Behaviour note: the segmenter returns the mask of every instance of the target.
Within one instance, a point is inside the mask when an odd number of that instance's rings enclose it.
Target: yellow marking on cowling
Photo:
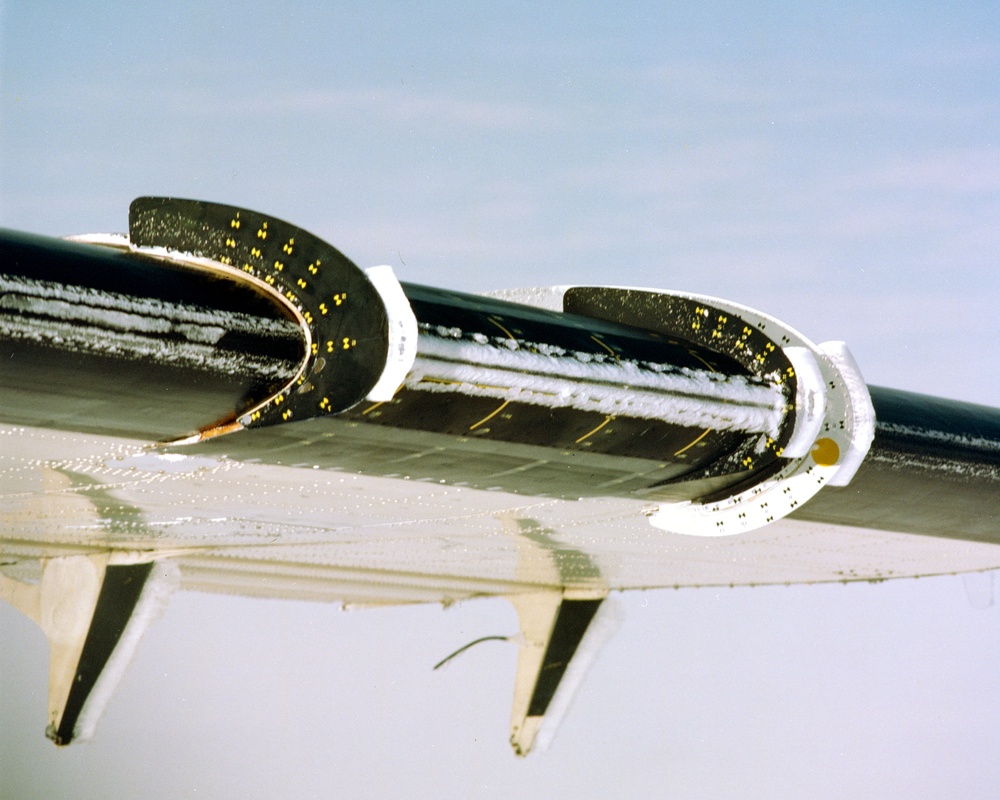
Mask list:
[[[507,406],[510,401],[504,401],[500,406],[491,413],[485,417],[469,427],[470,431],[475,429],[487,422],[495,416]]]
[[[348,337],[342,337],[342,348],[345,350],[349,349],[357,344],[357,341]]]
[[[280,394],[275,397],[273,401],[275,405],[280,405],[284,400],[285,399],[284,394]]]
[[[344,293],[340,293],[333,295],[333,300],[338,307],[345,301],[347,297],[347,293],[345,291]]]
[[[251,250],[251,256],[256,258],[260,258],[262,255],[262,253],[260,249],[254,246]]]
[[[696,445],[705,438],[708,434],[712,432],[712,428],[706,430],[684,447],[680,449],[673,454],[675,456],[679,456]]]
[[[514,335],[496,319],[492,317],[488,317],[489,321],[503,332],[511,341],[516,341]]]
[[[811,453],[812,458],[817,465],[826,467],[836,465],[840,457],[840,449],[836,441],[830,438],[824,438],[817,439],[812,448]]]
[[[420,380],[421,383],[431,383],[449,385],[460,385],[460,382],[452,380],[439,378],[430,376],[423,376]]]
[[[230,237],[227,237],[225,243],[226,246],[231,248],[235,248],[236,246],[236,240]]]
[[[236,215],[230,222],[230,226],[235,229],[239,229],[241,224],[238,211]]]
[[[232,262],[231,257],[227,256],[223,256],[220,258],[220,262],[227,265],[231,265]]]
[[[279,272],[283,271],[284,267],[284,266],[283,262],[276,260],[274,263],[274,268]]]
[[[332,340],[328,340],[326,344],[326,348],[328,353],[332,353],[334,350],[334,344]]]
[[[267,275],[264,279],[266,283],[273,286],[275,284],[275,280],[273,276],[271,275]]]
[[[303,314],[304,318],[307,323],[308,324],[312,324],[313,320],[313,318],[310,312],[306,310]]]
[[[591,335],[590,338],[605,349],[612,355],[617,355],[613,349],[595,335]]]
[[[290,238],[288,242],[282,247],[283,251],[290,256],[293,252],[294,238]]]
[[[300,278],[296,282],[299,287],[303,289],[307,287],[307,283],[304,279]]]
[[[243,269],[244,271],[249,272],[253,272],[253,267],[249,264],[244,264]]]
[[[696,317],[692,322],[691,326],[693,330],[701,330],[702,321],[698,317],[708,318],[709,312],[708,308],[697,306],[696,307],[694,312]]]
[[[314,342],[311,345],[311,351],[313,355],[317,355],[318,353],[318,343]]]
[[[307,267],[308,271],[313,275],[316,275],[318,271],[318,268],[321,262],[318,260],[316,260]]]
[[[795,377],[795,373],[793,368],[790,366],[786,368],[785,373],[779,373],[776,381],[779,386],[785,383],[785,381],[789,380]],[[790,410],[790,406],[788,410]]]
[[[324,397],[319,404],[319,408],[324,411],[328,411],[331,407],[330,400],[326,397]]]
[[[722,331],[724,327],[728,322],[728,317],[720,314],[717,318],[717,324],[711,335],[712,340],[722,338]]]
[[[282,418],[285,422],[286,421],[292,416],[292,411],[293,410],[289,409],[282,413]]]
[[[575,444],[580,444],[590,437],[595,434],[609,424],[614,419],[614,415],[609,415],[598,425],[593,429],[587,433],[575,440]]]
[[[263,222],[261,228],[257,232],[257,237],[263,240],[267,238],[267,221]]]
[[[715,368],[695,351],[689,349],[688,353],[698,360],[702,362],[705,366],[714,371]]]
[[[747,455],[742,461],[743,466],[749,469],[753,467],[753,458]]]
[[[322,315],[326,315],[328,312],[328,308],[325,303],[320,303],[319,305],[319,309]]]

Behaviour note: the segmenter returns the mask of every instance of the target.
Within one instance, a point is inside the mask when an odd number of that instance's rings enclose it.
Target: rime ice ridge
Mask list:
[[[556,355],[530,351],[535,346],[506,339],[503,346],[460,338],[460,332],[448,331],[448,338],[422,333],[419,338],[418,356],[405,385],[411,389],[434,392],[452,392],[551,407],[568,407],[607,414],[661,420],[684,426],[765,433],[776,437],[783,419],[784,397],[779,386],[740,376],[727,376],[712,372],[571,353]]]

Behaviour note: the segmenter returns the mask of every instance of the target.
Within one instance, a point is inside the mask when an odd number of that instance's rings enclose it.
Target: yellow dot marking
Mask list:
[[[614,415],[609,415],[596,427],[587,433],[575,440],[575,444],[580,444],[590,437],[595,434],[607,425],[614,419]]]
[[[324,411],[328,410],[331,406],[329,399],[325,396],[319,404],[319,408]]]
[[[322,315],[326,315],[328,312],[328,308],[325,303],[320,303],[319,308],[320,311]]]
[[[303,289],[307,287],[307,283],[304,279],[300,278],[297,280],[297,284],[300,288],[304,288]]]
[[[312,275],[316,275],[318,271],[318,268],[321,262],[318,260],[309,265],[307,269]]]
[[[284,267],[284,263],[277,260],[274,263],[274,267],[276,271],[280,272],[283,271]]]
[[[318,353],[318,343],[312,343],[311,346],[311,351],[313,355],[317,355]]]
[[[225,241],[226,246],[232,248],[236,247],[236,240],[230,237],[227,237],[226,242]]]
[[[811,453],[813,459],[816,464],[820,466],[833,466],[838,462],[840,455],[840,450],[838,445],[833,439],[827,438],[820,438],[814,443]]]
[[[260,258],[262,254],[260,249],[256,247],[255,247],[251,249],[251,254],[253,257]]]
[[[355,339],[351,339],[348,337],[343,337],[342,341],[342,345],[344,350],[350,349],[350,347],[355,346],[357,343]]]
[[[261,228],[257,232],[257,237],[261,239],[266,239],[267,235],[267,222],[263,222]]]
[[[345,293],[341,293],[333,295],[333,300],[338,307],[346,300],[347,294],[345,291]]]
[[[240,228],[240,224],[239,213],[237,213],[234,219],[230,221],[231,228],[238,229]]]
[[[485,417],[469,427],[470,431],[475,429],[487,422],[495,416],[507,406],[510,401],[504,401],[500,406],[491,413]]]
[[[293,252],[294,239],[290,238],[288,242],[284,245],[282,249],[286,254],[291,255]]]
[[[711,433],[712,429],[707,429],[696,438],[684,447],[677,451],[672,455],[678,456],[688,450],[694,446],[703,439],[710,433]]]

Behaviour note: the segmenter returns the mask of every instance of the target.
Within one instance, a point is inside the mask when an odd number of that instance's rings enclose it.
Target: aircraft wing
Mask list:
[[[370,605],[505,596],[515,603],[522,629],[510,742],[523,755],[555,720],[587,659],[609,628],[607,595],[626,589],[868,580],[992,569],[1000,566],[995,520],[999,515],[1000,410],[867,386],[843,343],[816,345],[778,320],[730,301],[656,290],[607,287],[551,287],[478,296],[398,282],[387,267],[362,271],[329,244],[288,223],[244,209],[186,200],[140,197],[130,209],[129,234],[64,241],[6,231],[0,241],[0,596],[37,621],[51,642],[48,735],[60,745],[90,734],[142,632],[176,588]]]

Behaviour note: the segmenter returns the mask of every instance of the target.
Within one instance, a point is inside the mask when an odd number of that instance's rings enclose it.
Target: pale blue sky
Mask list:
[[[363,266],[389,262],[404,280],[474,290],[543,283],[600,282],[675,288],[720,295],[768,311],[816,339],[847,339],[869,381],[1000,405],[994,353],[1000,248],[1000,8],[988,3],[737,3],[339,4],[4,2],[0,9],[0,225],[52,234],[125,229],[128,202],[139,194],[172,194],[240,204],[283,217],[331,241]],[[343,615],[326,607],[181,595],[143,647],[93,746],[58,754],[42,737],[44,652],[40,637],[8,608],[0,608],[0,796],[14,773],[19,795],[158,796],[326,796],[335,791],[445,796],[607,796],[625,786],[639,794],[695,797],[990,796],[1000,780],[1000,611],[972,609],[957,578],[867,586],[655,593],[623,599],[627,620],[595,668],[549,754],[517,763],[506,743],[514,648],[482,646],[441,676],[428,667],[471,637],[513,630],[514,616],[500,601]],[[332,729],[304,725],[292,710],[319,693]],[[291,672],[303,687],[272,688]]]

